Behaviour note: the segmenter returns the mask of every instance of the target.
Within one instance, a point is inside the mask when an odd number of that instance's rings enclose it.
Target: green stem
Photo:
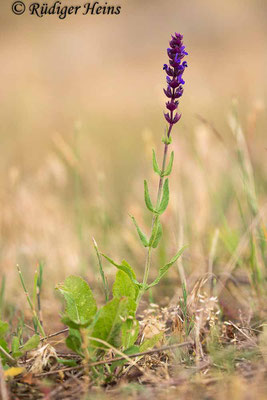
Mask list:
[[[148,246],[148,247],[145,266],[142,288],[139,293],[137,299],[137,304],[139,303],[141,298],[145,292],[148,279],[151,262],[152,245]],[[164,181],[164,179],[163,175],[165,170],[169,144],[165,142],[164,149],[163,158],[161,171],[161,175],[159,181],[157,197],[156,208],[156,210],[159,206],[160,202],[162,193],[162,189]],[[156,218],[156,214],[154,212],[153,214],[151,228],[151,233],[152,233]],[[167,135],[167,140],[168,138],[169,140],[173,124],[170,124],[169,127]]]

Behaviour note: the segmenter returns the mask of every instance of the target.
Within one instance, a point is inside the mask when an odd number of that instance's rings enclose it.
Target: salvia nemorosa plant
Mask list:
[[[141,229],[133,216],[131,216],[141,242],[147,252],[143,280],[139,282],[132,267],[124,260],[119,264],[104,254],[99,253],[95,240],[94,245],[97,255],[105,292],[106,304],[98,309],[91,290],[87,283],[82,279],[76,276],[70,276],[58,288],[64,296],[66,301],[66,308],[63,322],[69,326],[69,335],[67,339],[67,345],[86,359],[96,358],[107,348],[120,349],[128,354],[132,351],[139,351],[155,344],[156,337],[149,343],[145,343],[138,348],[135,343],[139,332],[139,325],[135,317],[137,308],[141,298],[146,291],[157,284],[182,253],[184,248],[180,249],[176,255],[165,265],[159,269],[157,278],[152,282],[148,282],[152,250],[158,246],[162,235],[162,229],[160,218],[168,206],[169,198],[169,182],[168,177],[171,173],[174,159],[174,152],[170,153],[170,158],[167,164],[168,152],[171,141],[171,135],[173,127],[180,119],[181,115],[178,110],[179,100],[183,93],[183,74],[187,64],[183,59],[187,55],[181,34],[175,33],[172,37],[167,51],[169,62],[162,67],[166,74],[167,86],[164,91],[167,98],[166,105],[167,110],[164,114],[167,124],[166,132],[162,140],[164,145],[163,158],[161,168],[159,166],[156,159],[155,151],[153,149],[153,168],[159,179],[157,198],[154,205],[150,197],[147,181],[144,182],[144,194],[146,207],[152,214],[152,224],[149,238]],[[112,291],[113,298],[109,301],[109,292],[102,265],[102,255],[118,269]]]
[[[182,35],[175,33],[172,37],[167,52],[169,59],[168,64],[164,64],[163,68],[167,76],[167,88],[163,89],[167,98],[166,105],[167,110],[164,114],[167,124],[166,133],[163,138],[164,147],[162,164],[160,169],[156,159],[155,151],[153,149],[153,169],[159,176],[158,194],[154,206],[150,197],[147,182],[144,182],[144,194],[146,207],[152,214],[152,223],[150,237],[146,236],[140,228],[133,216],[131,216],[142,244],[147,251],[143,280],[139,282],[132,267],[124,260],[119,264],[100,252],[94,240],[94,246],[96,251],[105,293],[105,303],[102,307],[98,308],[92,292],[86,281],[77,276],[70,276],[58,288],[63,295],[66,302],[65,313],[62,320],[69,328],[69,334],[66,340],[67,346],[83,357],[86,364],[90,360],[96,360],[104,354],[106,349],[111,349],[116,353],[122,355],[122,351],[126,360],[128,355],[144,351],[154,346],[157,341],[161,339],[163,333],[158,334],[137,346],[136,342],[139,332],[139,324],[136,318],[136,311],[141,298],[146,291],[157,284],[182,253],[184,248],[180,249],[176,255],[165,265],[159,269],[157,278],[152,282],[148,282],[152,250],[158,246],[162,235],[162,229],[160,218],[168,206],[169,198],[169,184],[168,177],[171,173],[174,159],[174,153],[170,153],[170,158],[167,165],[168,149],[171,143],[171,135],[173,127],[182,116],[178,111],[179,100],[183,93],[183,74],[187,64],[183,59],[186,54]],[[45,333],[43,329],[40,314],[35,308],[36,299],[41,288],[42,270],[40,266],[40,274],[35,275],[33,301],[29,296],[20,269],[19,270],[21,281],[31,309],[36,333],[26,344],[22,345],[20,335],[13,338],[11,351],[7,348],[6,336],[9,328],[7,324],[0,320],[0,357],[4,363],[16,364],[16,358],[20,357],[26,351],[38,345],[41,335],[45,341]],[[112,291],[112,300],[110,296],[108,286],[102,265],[102,255],[118,269]],[[114,363],[111,369],[117,367]],[[98,374],[97,368],[93,373]]]

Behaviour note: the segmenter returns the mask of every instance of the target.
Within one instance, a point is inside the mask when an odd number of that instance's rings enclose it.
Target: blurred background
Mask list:
[[[23,298],[16,269],[19,264],[30,286],[38,262],[44,261],[44,299],[54,299],[54,286],[71,273],[84,275],[101,297],[102,293],[96,256],[91,242],[94,235],[100,250],[120,262],[125,257],[137,270],[141,279],[145,255],[128,214],[133,214],[146,232],[150,229],[150,214],[145,210],[143,196],[143,180],[148,179],[152,194],[156,194],[157,178],[152,170],[151,155],[154,147],[160,161],[163,147],[161,140],[165,127],[163,115],[165,76],[162,66],[167,60],[166,50],[171,34],[176,31],[184,34],[184,42],[189,53],[185,91],[180,103],[182,118],[173,131],[174,169],[171,179],[171,203],[163,219],[164,238],[153,258],[152,278],[160,265],[172,256],[180,245],[190,244],[182,262],[175,266],[162,285],[153,295],[164,303],[174,295],[185,274],[189,283],[210,270],[213,256],[212,271],[223,275],[227,265],[231,274],[238,266],[248,279],[254,279],[249,260],[248,244],[241,242],[258,211],[264,210],[267,198],[266,131],[267,58],[266,45],[266,27],[267,2],[263,0],[204,1],[196,0],[151,0],[119,1],[122,8],[120,16],[70,16],[63,21],[54,16],[35,17],[27,15],[16,16],[11,13],[11,0],[1,3],[0,27],[1,41],[0,143],[1,147],[0,168],[0,276],[6,276],[7,297]],[[248,201],[246,183],[253,194],[255,189],[256,212]],[[109,282],[114,279],[115,269],[104,262]],[[240,151],[245,157],[245,167],[249,171],[247,183],[240,162]],[[238,265],[229,264],[238,247],[240,251]],[[71,4],[82,4],[81,0],[73,0]],[[242,139],[237,137],[242,126]],[[45,312],[55,312],[47,306]]]

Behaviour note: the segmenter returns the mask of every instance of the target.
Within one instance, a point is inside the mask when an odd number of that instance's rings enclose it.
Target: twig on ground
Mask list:
[[[66,332],[68,332],[69,328],[66,328],[64,329],[54,333],[41,338],[40,337],[40,342],[44,341],[50,338],[57,336]],[[24,345],[22,345],[18,348],[23,348]]]
[[[46,336],[42,338],[40,338],[40,341],[43,341],[48,339],[59,335],[65,333],[69,331],[69,328],[64,328],[66,329],[63,329],[59,331],[52,334]]]
[[[153,354],[158,352],[165,351],[181,347],[185,347],[194,343],[192,341],[188,341],[186,342],[180,343],[167,346],[164,346],[160,348],[137,353],[131,355],[127,355],[127,358],[132,358]],[[68,368],[45,372],[40,374],[36,374],[33,376],[37,377],[41,377],[43,376],[55,374],[59,372],[63,372],[75,370],[84,368],[84,364],[79,366],[71,367]],[[112,359],[99,361],[88,364],[88,367],[92,367],[100,365],[110,364],[115,362],[124,360],[126,358],[124,357],[118,357]]]

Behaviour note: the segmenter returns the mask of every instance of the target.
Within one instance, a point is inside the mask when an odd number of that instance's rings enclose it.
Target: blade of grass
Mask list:
[[[46,336],[45,332],[42,326],[38,317],[32,301],[30,297],[24,281],[24,279],[20,268],[17,264],[17,268],[22,286],[26,296],[26,298],[32,312],[33,318],[33,322],[34,320],[39,328],[40,332],[43,335],[41,336]]]
[[[105,297],[105,301],[108,302],[109,298],[109,289],[107,280],[105,276],[102,264],[101,255],[99,252],[98,248],[97,243],[93,237],[92,239],[93,243],[97,256],[99,267],[100,274],[102,281],[104,289]]]

